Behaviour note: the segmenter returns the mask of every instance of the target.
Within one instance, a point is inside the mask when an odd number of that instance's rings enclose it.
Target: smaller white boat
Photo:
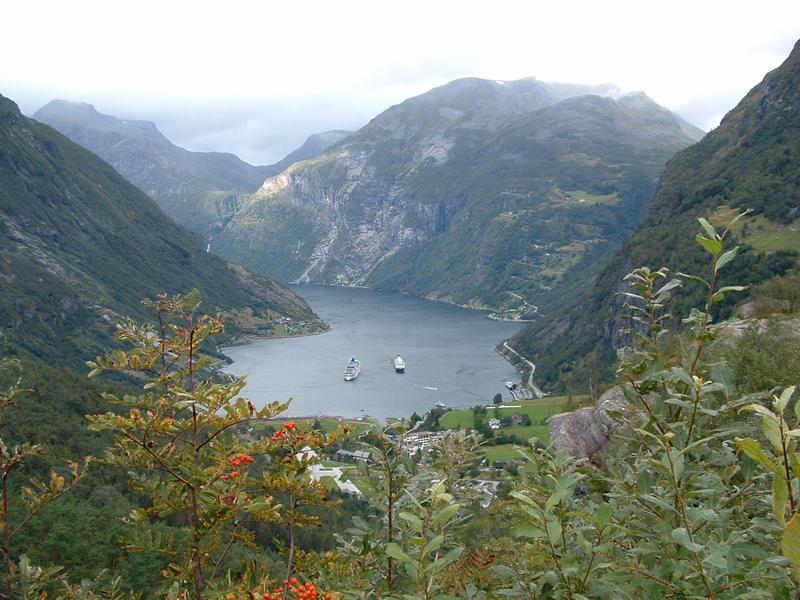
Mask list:
[[[394,368],[397,373],[404,373],[405,369],[405,362],[403,358],[398,354],[394,360],[393,359],[393,364]]]
[[[345,368],[344,373],[344,377],[345,381],[352,381],[359,375],[360,371],[360,362],[357,358],[353,356]]]

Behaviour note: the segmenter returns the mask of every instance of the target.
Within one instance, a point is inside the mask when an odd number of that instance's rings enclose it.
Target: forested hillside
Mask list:
[[[585,382],[588,374],[608,380],[608,368],[615,359],[615,351],[624,342],[621,335],[622,277],[632,268],[644,264],[654,268],[668,266],[675,272],[695,273],[702,268],[702,249],[686,242],[686,231],[691,231],[697,218],[704,215],[719,226],[729,221],[739,210],[752,209],[752,214],[739,223],[732,234],[742,247],[738,262],[722,276],[722,283],[733,281],[750,286],[750,292],[757,291],[759,283],[797,268],[800,245],[800,132],[800,46],[796,45],[792,53],[781,66],[766,75],[723,120],[720,125],[696,144],[678,153],[668,164],[652,204],[636,231],[617,251],[595,279],[593,289],[585,295],[569,298],[570,307],[537,321],[514,338],[510,343],[537,365],[537,379],[547,387],[563,386],[568,382]],[[682,290],[676,291],[676,314],[684,314],[689,306],[697,306],[705,296],[703,288],[688,281]],[[746,295],[729,298],[718,310],[717,316],[731,316],[734,305],[746,301]]]
[[[141,191],[115,172],[111,166],[49,127],[22,116],[13,101],[0,97],[0,335],[3,347],[53,363],[80,365],[109,344],[111,327],[122,315],[143,315],[141,300],[163,292],[174,293],[200,289],[208,312],[225,311],[230,318],[230,333],[272,333],[275,319],[286,316],[306,323],[311,331],[322,325],[301,298],[270,280],[249,273],[206,252],[200,238],[176,225]]]

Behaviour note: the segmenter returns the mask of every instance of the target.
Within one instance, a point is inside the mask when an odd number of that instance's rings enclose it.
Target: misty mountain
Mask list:
[[[755,212],[737,225],[731,245],[742,244],[738,258],[721,272],[720,285],[750,285],[744,293],[728,294],[717,315],[718,319],[731,315],[736,304],[746,301],[759,282],[797,267],[800,254],[800,103],[800,41],[783,64],[765,76],[720,123],[698,143],[678,153],[668,164],[655,198],[635,233],[617,250],[597,278],[592,289],[572,307],[534,323],[512,339],[513,346],[537,364],[536,377],[547,386],[568,385],[571,379],[586,380],[591,371],[603,370],[615,360],[615,350],[623,343],[622,299],[616,294],[623,289],[621,278],[636,266],[646,265],[654,269],[667,266],[671,271],[707,275],[708,257],[694,242],[698,217],[705,217],[721,228],[736,214],[749,207]],[[682,290],[675,291],[671,314],[685,316],[691,307],[703,307],[705,290],[689,280]]]
[[[53,363],[81,364],[111,344],[110,329],[122,315],[144,316],[141,300],[161,293],[185,293],[195,288],[202,292],[204,310],[212,313],[219,309],[227,314],[229,334],[255,333],[270,334],[279,318],[287,317],[306,322],[310,331],[323,326],[301,298],[277,284],[206,253],[201,238],[176,225],[148,196],[117,173],[110,165],[50,127],[23,116],[14,102],[0,95],[0,343],[6,348]],[[145,138],[157,135],[145,125],[134,125],[143,128]]]
[[[287,155],[281,160],[268,167],[271,176],[278,174],[296,162],[312,159],[316,157],[333,145],[352,133],[351,131],[341,130],[331,130],[309,136],[301,146]],[[263,180],[259,184],[259,188]]]
[[[583,289],[604,259],[632,231],[652,195],[664,164],[676,151],[699,139],[703,133],[642,94],[622,95],[612,86],[589,87],[546,83],[533,79],[503,82],[470,78],[457,80],[392,107],[314,159],[294,164],[269,180],[245,202],[213,242],[213,251],[256,271],[282,279],[387,288],[474,306],[489,306],[518,313],[559,307],[565,291]]]
[[[252,166],[230,153],[188,151],[173,144],[150,121],[126,120],[100,113],[90,104],[60,100],[54,100],[34,113],[33,118],[55,128],[73,141],[90,150],[111,164],[116,170],[155,200],[165,212],[182,225],[208,238],[221,228],[235,211],[243,197],[257,190],[266,178],[280,172],[295,160],[311,158],[348,133],[335,131],[312,136],[289,157],[272,166]]]

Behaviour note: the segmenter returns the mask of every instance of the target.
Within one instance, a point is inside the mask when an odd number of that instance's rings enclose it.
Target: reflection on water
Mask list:
[[[371,290],[322,286],[293,286],[331,327],[331,332],[302,338],[263,340],[224,350],[235,361],[225,370],[235,374],[249,374],[245,395],[259,404],[293,398],[290,415],[326,414],[353,417],[368,415],[378,418],[408,415],[415,411],[422,414],[439,401],[455,408],[490,402],[496,392],[507,394],[502,382],[519,379],[516,370],[494,351],[495,346],[520,328],[521,324],[488,320],[484,313],[402,295]],[[354,381],[344,382],[343,369],[352,355],[361,360],[361,373]],[[398,353],[406,360],[405,374],[396,374],[391,361]]]

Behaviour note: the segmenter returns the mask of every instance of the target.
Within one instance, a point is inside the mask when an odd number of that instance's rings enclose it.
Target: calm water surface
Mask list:
[[[234,362],[226,370],[231,373],[249,375],[245,395],[259,404],[293,398],[288,414],[297,416],[322,414],[355,417],[367,415],[377,418],[409,415],[415,411],[421,414],[440,401],[454,408],[489,402],[498,391],[509,397],[502,382],[520,379],[517,371],[494,350],[496,345],[519,330],[522,324],[489,320],[485,313],[398,294],[362,289],[310,285],[293,287],[331,327],[331,332],[300,338],[263,340],[225,349]],[[353,382],[344,382],[343,369],[353,354],[361,361],[361,373]],[[391,361],[398,352],[406,360],[406,374],[395,374]]]

